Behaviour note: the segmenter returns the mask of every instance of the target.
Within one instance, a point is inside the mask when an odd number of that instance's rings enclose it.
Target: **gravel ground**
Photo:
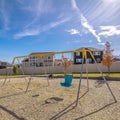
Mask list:
[[[36,77],[32,78],[32,79],[28,89],[27,92],[25,92],[27,88],[29,78],[23,79],[25,78],[11,78],[9,81],[8,78],[6,82],[3,86],[3,79],[0,79],[0,120],[120,120],[120,82],[118,81],[110,81],[108,82],[117,100],[116,104],[113,98],[110,93],[106,85],[103,81],[99,80],[93,80],[89,79],[89,92],[87,86],[87,81],[86,79],[82,79],[82,83],[80,91],[80,95],[79,102],[77,107],[73,107],[75,106],[77,94],[78,86],[79,79],[73,79],[73,83],[71,87],[67,88],[63,87],[60,86],[60,82],[62,82],[65,80],[62,78],[49,79],[49,86],[48,83],[47,78]]]

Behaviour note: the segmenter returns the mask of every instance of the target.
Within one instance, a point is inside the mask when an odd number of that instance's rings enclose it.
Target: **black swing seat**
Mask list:
[[[51,74],[47,77],[50,79],[52,79],[53,78],[53,74]]]

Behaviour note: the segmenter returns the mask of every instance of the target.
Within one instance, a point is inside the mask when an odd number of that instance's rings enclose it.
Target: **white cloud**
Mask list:
[[[51,23],[46,25],[42,27],[41,28],[37,27],[33,29],[26,29],[21,32],[14,35],[14,39],[19,39],[23,37],[29,36],[33,36],[38,35],[42,32],[44,32],[51,29],[56,27],[70,20],[70,18],[66,18],[59,21],[53,22],[51,22]]]
[[[87,28],[89,32],[91,32],[97,40],[99,42],[101,42],[100,36],[96,34],[96,30],[94,29],[92,25],[89,24],[86,18],[82,15],[81,16],[81,23],[83,27]]]
[[[97,44],[100,45],[105,46],[105,43],[104,42],[101,42]]]
[[[5,30],[9,30],[8,23],[9,25],[9,15],[7,10],[6,3],[4,0],[1,0],[0,3],[0,9],[1,7],[0,11],[0,15],[3,21],[4,27]]]
[[[114,3],[120,0],[102,0],[103,2],[107,4]]]
[[[76,10],[78,12],[80,12],[80,10],[77,5],[75,0],[71,0],[72,6],[72,8]]]
[[[70,20],[69,16],[68,18],[65,18],[59,21],[51,23],[49,27],[52,28],[57,26]]]
[[[88,20],[93,22],[91,23],[98,26],[101,25],[105,23],[109,24],[114,23],[112,24],[117,23],[119,23],[119,17],[120,15],[118,14],[120,10],[120,0],[96,0],[92,2],[92,3],[91,5],[91,1],[87,1],[87,4],[86,2],[83,8],[82,5],[80,5],[82,9],[82,11],[84,11],[85,16],[88,16],[86,17],[90,19]]]
[[[118,29],[117,27],[119,26],[100,26],[100,27],[102,31],[97,35],[105,36],[106,37],[116,35],[120,35],[120,28]]]
[[[27,28],[35,24],[40,20],[41,16],[48,13],[52,13],[54,8],[53,6],[53,2],[48,0],[43,1],[45,0],[35,0],[34,2],[34,0],[30,2],[26,1],[22,2],[17,1],[20,3],[21,7],[22,10],[25,11],[30,12],[27,14],[29,14],[33,17],[29,23],[25,26]]]
[[[84,17],[80,11],[80,10],[77,5],[75,0],[72,0],[72,7],[75,11],[76,10],[77,13],[81,20],[81,25],[85,28],[91,33],[92,33],[95,38],[96,38],[98,42],[101,42],[100,36],[98,35],[97,35],[96,31],[93,27],[93,26],[89,24],[88,20]]]
[[[51,23],[46,25],[41,28],[42,33],[43,32],[56,27],[70,20],[72,18],[66,17],[68,18],[65,18],[61,20],[55,22],[51,22]]]
[[[66,31],[68,32],[72,35],[73,35],[81,33],[76,29],[71,29]]]
[[[38,35],[40,32],[41,31],[35,29],[33,30],[26,30],[22,32],[15,34],[14,37],[15,39],[19,39],[23,37],[30,36]]]
[[[46,0],[47,1],[41,0],[35,0],[37,1],[33,1],[29,2],[27,1],[22,2],[22,1],[18,3],[21,3],[22,7],[21,5],[21,9],[26,10],[33,13],[35,15],[40,16],[42,14],[46,13],[50,13],[53,9],[53,5],[52,1]]]

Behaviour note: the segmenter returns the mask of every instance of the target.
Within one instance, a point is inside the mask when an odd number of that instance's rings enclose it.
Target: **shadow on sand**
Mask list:
[[[10,110],[0,105],[0,109],[6,112],[12,116],[17,120],[25,120],[25,118],[21,117],[20,118],[17,114]]]
[[[14,96],[22,95],[25,94],[25,91],[21,92],[20,92],[8,95],[4,96],[1,96],[0,99],[8,98]],[[29,92],[28,90],[27,92]]]
[[[72,110],[75,109],[75,105],[76,101],[75,101],[61,111],[55,115],[51,118],[48,120],[57,120],[58,119]],[[107,107],[108,107],[113,104],[117,102],[113,102],[111,103],[110,103],[102,107],[97,110],[87,114],[75,119],[76,120],[78,120],[86,117],[98,112],[106,108]],[[88,91],[87,91],[78,99],[80,99],[86,95]]]
[[[69,112],[75,108],[75,105],[76,101],[75,101],[61,111],[55,115],[51,118],[49,119],[51,120],[55,120],[59,118],[65,114]],[[86,95],[88,91],[87,91],[78,99],[80,99]]]
[[[100,111],[106,108],[115,103],[117,102],[112,102],[102,107],[97,110],[87,114],[75,119],[75,120],[79,120],[83,118],[87,117]]]

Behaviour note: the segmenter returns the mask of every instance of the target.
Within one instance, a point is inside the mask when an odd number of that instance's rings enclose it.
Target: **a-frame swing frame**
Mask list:
[[[106,79],[103,74],[103,73],[97,63],[91,51],[89,50],[82,50],[82,57],[83,61],[82,59],[82,65],[80,73],[80,77],[78,86],[78,90],[76,100],[75,107],[77,107],[79,101],[80,91],[82,78],[83,68],[83,63],[85,59],[86,68],[87,80],[87,88],[89,91],[89,87],[88,76],[87,64],[86,59],[87,61],[87,52],[88,52],[94,61],[98,70],[102,76],[103,79],[106,85],[112,96],[114,100],[114,102],[117,102],[116,98],[113,93]]]
[[[14,57],[12,62],[12,66],[13,64],[14,66],[16,59],[19,64],[20,64],[19,58],[28,58],[28,56],[16,56],[18,57]],[[7,81],[9,74],[10,76],[10,72],[9,68],[7,72],[7,67],[6,69],[6,76],[4,80],[2,85],[4,86]],[[28,82],[25,92],[25,94],[28,90],[28,88],[32,78],[31,79],[31,75]],[[20,68],[20,69],[23,75],[25,75],[23,70],[21,65]],[[25,81],[27,81],[26,77],[24,77]],[[9,79],[10,81],[10,78]]]
[[[117,102],[117,101],[108,83],[105,77],[104,77],[103,73],[97,63],[91,51],[89,50],[84,49],[80,50],[75,50],[67,51],[59,52],[55,52],[44,54],[44,53],[36,56],[38,57],[50,55],[61,54],[65,53],[69,53],[82,52],[82,56],[83,60],[82,61],[82,65],[80,73],[80,77],[79,81],[77,94],[75,107],[77,107],[79,101],[80,91],[82,78],[83,68],[83,61],[85,58],[85,62],[87,59],[87,52],[88,52],[94,61],[98,70],[102,76],[103,80],[104,80],[106,85],[107,85],[107,87],[111,94],[115,102]],[[16,57],[13,59],[12,66],[17,58],[18,63],[20,63],[18,59],[19,58],[25,58],[29,56],[17,56],[19,57]],[[86,66],[87,80],[87,88],[89,91],[89,84],[88,77],[87,62],[86,62]],[[25,92],[27,92],[29,86],[31,81],[31,76],[28,82],[27,87]],[[3,83],[3,85],[4,85],[6,81],[9,74],[7,74],[5,79]],[[24,72],[22,68],[21,69],[23,76],[24,74]],[[25,78],[24,78],[25,80],[27,79]]]
[[[17,56],[13,58],[12,65],[14,65],[16,60],[18,60],[16,61],[20,64],[19,58],[29,58],[29,57],[34,55],[31,55],[27,56]],[[39,57],[41,60],[42,56],[55,55],[55,53],[53,52],[49,53],[44,53],[39,55],[37,54],[36,53],[37,57]],[[10,76],[10,72],[8,69],[8,72],[6,67],[6,73],[7,73],[2,85],[3,87],[7,81],[9,74]],[[27,88],[26,86],[25,94],[28,90],[29,86],[31,82],[33,73],[32,73],[29,78],[28,81]],[[20,69],[22,73],[23,76],[24,74],[25,76],[24,71],[22,67],[21,65],[20,68]],[[48,87],[49,85],[49,79],[47,79]],[[25,81],[27,81],[26,76],[25,79],[24,77]],[[10,81],[10,78],[9,79]]]

